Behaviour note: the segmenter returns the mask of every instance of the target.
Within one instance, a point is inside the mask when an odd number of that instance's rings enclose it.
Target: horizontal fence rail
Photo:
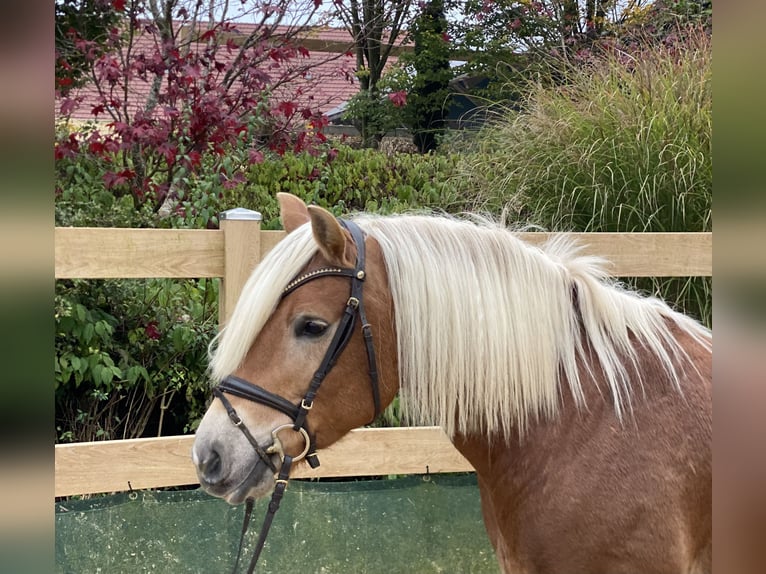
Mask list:
[[[191,460],[193,436],[167,437],[93,442],[57,445],[55,455],[55,495],[59,496],[194,484],[198,482]],[[322,464],[314,470],[302,462],[290,473],[293,478],[347,477],[472,471],[473,467],[454,447],[440,427],[400,427],[396,428],[367,428],[354,430],[329,448],[317,452]]]
[[[145,278],[156,277],[177,278],[224,277],[224,234],[219,230],[168,230],[146,229],[80,228],[56,228],[55,233],[55,278]],[[598,255],[611,262],[609,272],[616,276],[654,277],[689,276],[712,276],[712,233],[566,233],[583,245],[585,254]],[[284,231],[260,231],[261,237],[260,257],[262,257],[284,237]],[[516,234],[528,243],[542,244],[553,234],[529,232]]]
[[[61,279],[156,278],[191,278],[214,277],[222,279],[220,319],[223,324],[230,314],[240,290],[255,264],[285,236],[284,231],[261,231],[258,217],[240,219],[234,215],[222,218],[220,230],[174,230],[95,228],[55,228],[55,278]],[[190,455],[193,436],[166,437],[55,445],[55,496],[62,496],[197,484]],[[295,469],[296,478],[363,476],[471,471],[472,467],[453,446],[439,427],[405,427],[380,429],[357,429],[329,448],[318,452],[323,464],[314,471],[304,464]],[[568,233],[583,246],[583,253],[602,257],[610,262],[608,269],[615,276],[635,277],[712,276],[712,233]],[[546,241],[551,233],[518,233],[526,241],[537,245]]]
[[[121,228],[55,228],[55,277],[71,279],[144,278],[186,278],[225,277],[224,232],[219,230],[135,229]],[[285,236],[284,231],[259,231],[261,238],[261,258]]]

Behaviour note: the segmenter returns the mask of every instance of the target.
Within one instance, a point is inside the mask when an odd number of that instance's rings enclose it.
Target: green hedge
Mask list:
[[[465,203],[449,182],[457,162],[457,155],[436,155],[386,154],[370,149],[355,149],[344,145],[315,157],[308,154],[286,155],[278,160],[266,162],[252,166],[247,173],[247,182],[226,195],[227,207],[244,207],[260,211],[264,218],[263,229],[279,229],[277,192],[289,192],[310,203],[324,207],[338,215],[355,211],[390,213],[422,208],[430,208],[452,211],[461,210]]]
[[[54,372],[57,438],[61,442],[129,438],[188,432],[202,416],[210,392],[206,375],[207,344],[217,330],[217,282],[211,279],[183,280],[148,279],[144,280],[61,280],[56,282],[55,297],[56,352]]]

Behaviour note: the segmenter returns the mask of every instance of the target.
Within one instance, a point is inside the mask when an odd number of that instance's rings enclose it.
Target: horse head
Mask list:
[[[198,428],[192,455],[202,488],[236,505],[248,498],[265,496],[274,486],[276,472],[285,453],[297,460],[333,443],[350,430],[371,421],[393,398],[398,388],[393,310],[382,253],[374,240],[365,237],[356,228],[357,238],[331,214],[318,206],[306,206],[299,198],[279,193],[282,220],[288,236],[257,268],[244,288],[230,320],[213,345],[211,364],[213,379],[219,382],[214,398]],[[278,284],[280,273],[291,280],[286,284]],[[302,256],[290,257],[299,250]],[[299,259],[308,257],[307,265]]]

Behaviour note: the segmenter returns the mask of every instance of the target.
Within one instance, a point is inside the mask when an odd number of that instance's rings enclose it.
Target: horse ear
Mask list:
[[[289,233],[306,223],[310,221],[308,210],[304,202],[299,198],[289,193],[279,192],[277,197],[280,207],[280,214],[284,228]]]
[[[311,219],[313,235],[319,246],[321,252],[330,263],[342,266],[347,265],[344,259],[346,238],[342,229],[335,216],[319,206],[308,206],[307,210]]]

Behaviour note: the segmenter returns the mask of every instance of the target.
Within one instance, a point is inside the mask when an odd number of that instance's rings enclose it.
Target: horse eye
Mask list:
[[[318,319],[300,318],[295,325],[295,333],[297,337],[316,337],[324,333],[328,326],[326,322]]]

